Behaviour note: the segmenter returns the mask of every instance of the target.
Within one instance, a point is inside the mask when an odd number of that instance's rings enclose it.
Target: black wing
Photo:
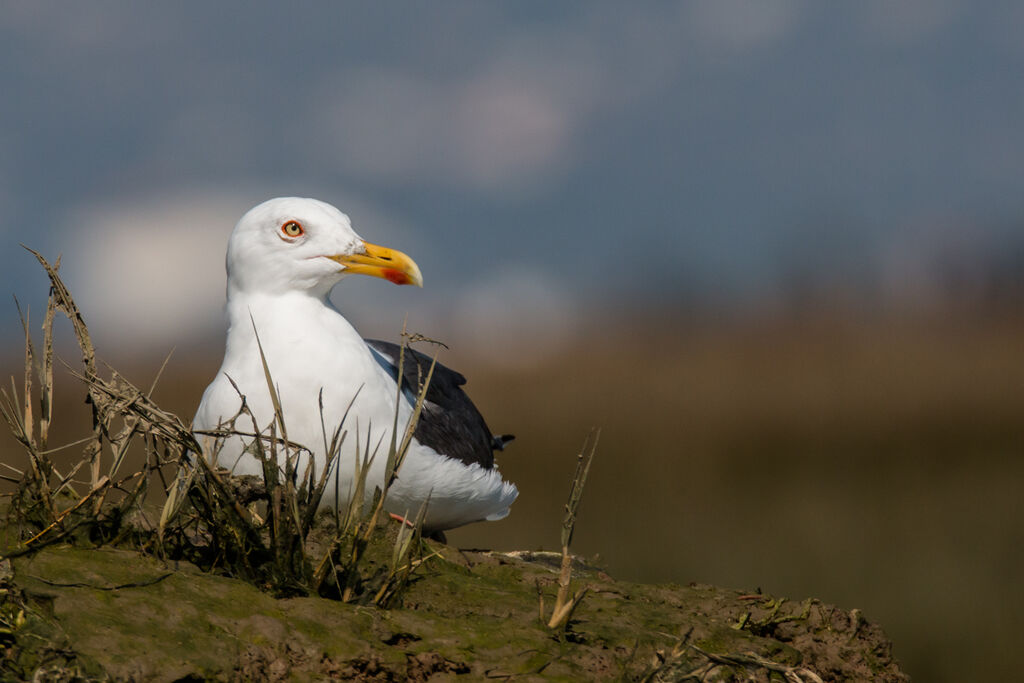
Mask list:
[[[501,450],[506,442],[515,438],[510,435],[493,436],[480,413],[461,387],[466,383],[465,376],[437,362],[425,396],[423,409],[413,436],[421,443],[448,457],[470,464],[475,463],[486,469],[491,469],[494,464],[494,449]],[[415,397],[430,368],[432,357],[406,347],[403,365],[403,390]],[[397,381],[400,346],[386,341],[366,339],[366,343],[376,352],[375,356]]]

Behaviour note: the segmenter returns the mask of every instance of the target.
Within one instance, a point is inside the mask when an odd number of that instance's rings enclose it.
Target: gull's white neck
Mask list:
[[[299,359],[318,351],[338,350],[346,346],[362,349],[366,346],[358,333],[328,300],[327,296],[300,290],[293,290],[277,293],[263,291],[249,292],[235,290],[229,293],[227,305],[228,328],[226,358],[239,357],[253,352],[257,333],[268,360],[284,358]]]

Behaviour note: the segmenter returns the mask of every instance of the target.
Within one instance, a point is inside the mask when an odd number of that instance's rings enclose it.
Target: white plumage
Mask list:
[[[196,430],[209,430],[235,415],[241,405],[239,395],[228,379],[234,380],[261,428],[269,427],[275,414],[257,344],[257,334],[279,394],[289,439],[310,449],[319,473],[326,463],[325,446],[350,405],[343,429],[348,432],[342,448],[338,474],[341,503],[345,504],[351,487],[357,443],[361,454],[377,449],[367,482],[369,496],[382,483],[397,399],[395,374],[327,299],[332,288],[350,273],[379,276],[399,284],[422,284],[417,265],[402,253],[364,242],[352,229],[348,217],[330,205],[313,199],[277,198],[258,205],[243,216],[232,233],[227,251],[227,305],[228,329],[225,357],[219,372],[205,392],[193,423]],[[496,467],[452,458],[414,439],[386,502],[389,512],[414,515],[429,495],[425,530],[444,530],[472,522],[504,518],[519,492],[514,485],[503,480]],[[237,474],[260,474],[261,466],[254,457],[244,452],[244,440],[237,436],[226,443],[219,455],[219,463]],[[414,409],[405,396],[398,407],[399,441]],[[333,474],[323,505],[334,504]],[[324,425],[318,401],[322,390]]]

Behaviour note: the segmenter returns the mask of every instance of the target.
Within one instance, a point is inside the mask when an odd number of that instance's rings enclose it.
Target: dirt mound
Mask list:
[[[616,581],[593,567],[577,564],[576,581],[590,589],[565,630],[550,631],[540,617],[542,599],[549,605],[555,590],[557,556],[548,553],[463,551],[439,545],[396,609],[384,610],[312,597],[277,599],[245,582],[200,571],[189,564],[169,565],[128,550],[54,546],[2,565],[3,672],[6,677],[55,680],[278,680],[327,677],[366,681],[424,681],[464,676],[468,679],[681,680],[689,676],[704,680],[905,681],[883,632],[855,611],[849,612],[812,600],[798,601],[707,586],[642,585]]]

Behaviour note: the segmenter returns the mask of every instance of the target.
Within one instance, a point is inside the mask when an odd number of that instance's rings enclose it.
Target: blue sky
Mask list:
[[[716,302],[771,301],[792,285],[855,287],[887,301],[934,296],[937,263],[987,257],[1024,246],[1024,9],[1012,2],[933,1],[814,3],[791,0],[713,0],[685,3],[621,3],[599,0],[586,3],[229,3],[36,2],[7,5],[0,19],[0,276],[3,289],[39,305],[44,282],[19,241],[64,258],[65,272],[87,313],[111,342],[172,345],[219,331],[223,247],[234,221],[250,206],[273,195],[300,194],[331,201],[350,214],[363,237],[406,250],[420,262],[428,287],[421,293],[348,281],[334,299],[371,333],[386,334],[408,310],[413,324],[480,344],[527,328],[524,317],[567,328],[588,309],[611,299],[643,306],[683,300]]]

